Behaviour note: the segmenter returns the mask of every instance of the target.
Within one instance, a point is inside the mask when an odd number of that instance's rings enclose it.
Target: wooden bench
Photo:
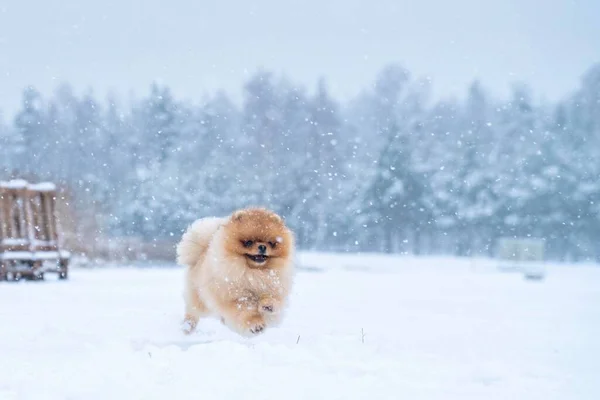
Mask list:
[[[8,182],[0,182],[0,280],[18,280],[22,278],[37,280],[44,279],[44,274],[49,272],[58,274],[59,279],[67,279],[70,254],[59,248],[59,240],[58,227],[55,208],[57,193],[55,185],[51,183],[44,183],[32,184],[22,180],[13,180]]]

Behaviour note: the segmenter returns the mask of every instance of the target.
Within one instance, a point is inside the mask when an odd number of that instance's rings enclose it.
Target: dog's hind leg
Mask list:
[[[196,295],[195,298],[190,303],[186,303],[184,319],[182,323],[182,329],[185,334],[189,334],[195,331],[196,327],[198,323],[199,319],[207,315],[208,311],[206,307],[200,299]]]
[[[199,319],[209,314],[209,310],[201,299],[197,291],[196,291],[189,282],[186,286],[186,289],[184,293],[185,311],[184,319],[182,323],[182,329],[185,334],[189,334],[195,331]]]
[[[189,313],[186,312],[184,319],[182,323],[182,330],[184,334],[188,335],[194,332],[198,323],[199,319],[200,318],[196,315]]]

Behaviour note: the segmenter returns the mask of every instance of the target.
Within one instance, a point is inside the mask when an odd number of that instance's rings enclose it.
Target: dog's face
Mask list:
[[[277,268],[284,264],[280,261],[288,261],[293,244],[292,234],[278,215],[268,210],[257,208],[236,211],[225,226],[227,239],[226,248],[229,253],[244,258],[248,266],[252,268]]]

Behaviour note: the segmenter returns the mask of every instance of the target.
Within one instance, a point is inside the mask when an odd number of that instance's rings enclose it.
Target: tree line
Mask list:
[[[322,79],[311,89],[268,71],[258,71],[244,85],[241,105],[222,92],[206,96],[196,103],[176,99],[167,86],[154,84],[143,98],[124,103],[114,95],[100,102],[91,91],[78,97],[69,85],[62,85],[47,99],[32,86],[24,89],[18,114],[0,123],[0,178],[31,174],[67,187],[74,195],[74,206],[85,219],[94,221],[97,238],[137,237],[147,241],[176,240],[189,223],[200,216],[223,215],[246,205],[264,205],[284,215],[303,249],[342,251],[371,251],[469,255],[493,253],[497,239],[504,236],[544,238],[549,258],[560,260],[600,259],[600,86],[600,65],[591,66],[571,93],[556,103],[537,100],[526,84],[515,85],[508,100],[495,98],[476,80],[461,97],[434,100],[430,94],[431,81],[416,78],[399,64],[384,67],[372,83],[353,99],[341,103],[333,97]]]

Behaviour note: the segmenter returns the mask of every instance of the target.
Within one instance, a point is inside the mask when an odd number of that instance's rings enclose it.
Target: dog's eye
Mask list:
[[[243,241],[242,243],[244,247],[248,248],[252,246],[253,245],[253,241],[251,240],[246,240],[248,241]]]
[[[269,245],[273,248],[275,248],[277,244],[276,242],[268,242]]]

